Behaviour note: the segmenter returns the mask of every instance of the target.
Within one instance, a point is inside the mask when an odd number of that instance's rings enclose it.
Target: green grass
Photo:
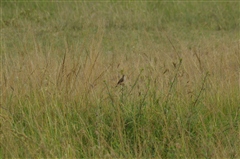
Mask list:
[[[117,1],[71,2],[48,2],[44,1],[32,2],[11,2],[5,1],[0,4],[1,12],[1,48],[1,65],[0,142],[1,146],[0,153],[1,158],[101,158],[181,158],[239,158],[240,140],[239,132],[240,120],[240,76],[239,34],[240,16],[240,2],[211,2],[207,1],[195,2],[177,1],[141,2],[129,1],[121,2]],[[115,87],[122,71],[127,77],[125,85]]]

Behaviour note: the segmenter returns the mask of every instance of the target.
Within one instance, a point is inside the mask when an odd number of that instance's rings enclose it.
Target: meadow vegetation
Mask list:
[[[206,1],[196,2],[167,1],[145,2],[128,1],[120,2],[116,1],[70,2],[27,1],[21,2],[2,1],[0,6],[1,12],[1,42],[0,51],[1,64],[0,143],[0,158],[7,158],[62,158],[142,158],[240,158],[240,47],[240,2]],[[123,73],[127,77],[123,85],[115,86]]]

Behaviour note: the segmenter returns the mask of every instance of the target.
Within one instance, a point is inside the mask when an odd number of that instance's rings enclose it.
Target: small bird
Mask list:
[[[123,84],[125,77],[125,75],[122,76],[122,77],[118,82],[116,86],[117,87],[119,85]]]

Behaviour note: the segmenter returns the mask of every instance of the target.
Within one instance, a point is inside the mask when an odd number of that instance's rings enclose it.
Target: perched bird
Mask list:
[[[123,83],[125,79],[125,75],[122,76],[122,77],[118,82],[116,86],[117,87],[119,85],[123,84]]]

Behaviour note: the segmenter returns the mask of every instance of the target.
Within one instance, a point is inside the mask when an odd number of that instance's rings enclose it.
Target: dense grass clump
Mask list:
[[[240,158],[240,140],[240,59],[239,48],[240,2],[209,2],[205,1],[197,2],[166,1],[152,2],[111,1],[107,2],[53,2],[42,1],[30,2],[15,2],[3,1],[1,5],[1,65],[0,142],[1,146],[0,153],[1,158],[63,158],[171,158]],[[115,86],[124,73],[126,77],[122,85]]]

